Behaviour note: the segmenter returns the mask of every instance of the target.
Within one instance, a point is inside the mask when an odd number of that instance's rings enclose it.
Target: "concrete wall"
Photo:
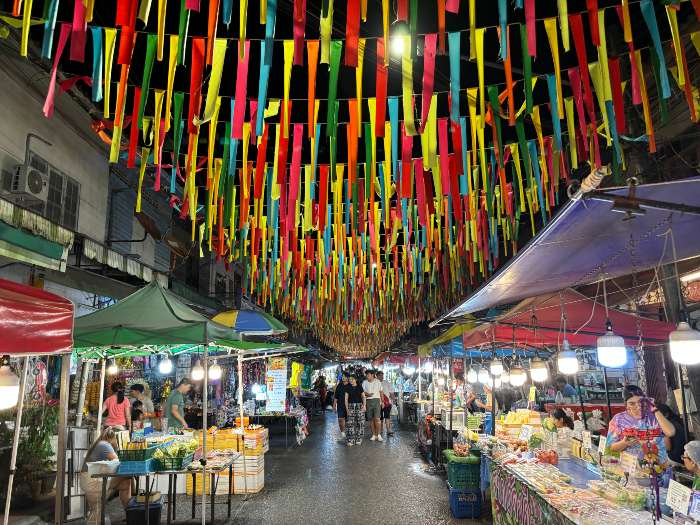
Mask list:
[[[10,50],[0,50],[0,84],[2,91],[0,102],[0,168],[12,171],[15,165],[23,163],[25,151],[25,140],[27,133],[35,133],[53,143],[52,148],[37,141],[32,141],[32,149],[64,173],[80,183],[80,204],[77,231],[102,243],[105,236],[109,171],[107,146],[101,142],[90,126],[91,118],[67,93],[61,93],[57,85],[55,115],[50,119],[45,118],[42,111],[47,88],[47,74]]]

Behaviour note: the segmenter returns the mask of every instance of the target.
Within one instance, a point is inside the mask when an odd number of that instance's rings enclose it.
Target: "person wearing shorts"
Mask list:
[[[345,390],[349,384],[349,373],[344,372],[342,376],[342,381],[336,384],[333,399],[333,408],[337,415],[339,428],[342,438],[346,438],[345,430],[346,426],[347,412],[345,400]]]
[[[367,419],[369,420],[372,433],[371,441],[383,441],[381,434],[381,410],[382,384],[376,377],[376,372],[373,370],[367,370],[367,378],[362,385],[366,400],[366,405]]]
[[[393,436],[394,434],[392,426],[391,415],[392,407],[394,402],[395,392],[393,385],[389,381],[385,381],[383,372],[379,371],[377,375],[382,385],[381,421],[382,424],[386,431],[387,437]],[[380,427],[380,435],[382,430]]]

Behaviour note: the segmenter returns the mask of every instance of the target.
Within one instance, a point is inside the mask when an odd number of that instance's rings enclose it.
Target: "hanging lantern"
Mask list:
[[[510,380],[510,373],[506,370],[504,370],[502,374],[499,377],[503,385],[505,385],[509,384]]]
[[[678,323],[677,329],[670,333],[669,338],[669,342],[671,357],[675,362],[685,365],[694,365],[700,363],[700,332],[691,328],[687,322],[683,321]]]
[[[401,58],[406,51],[405,46],[405,37],[410,35],[408,24],[402,20],[397,20],[392,23],[390,30],[391,34],[390,38],[391,54],[394,58]]]
[[[608,319],[607,324],[607,330],[605,335],[598,337],[597,342],[597,358],[601,366],[612,368],[622,368],[627,362],[627,352],[623,338],[614,334],[611,323]]]
[[[403,374],[404,374],[408,376],[412,376],[416,372],[416,368],[415,367],[411,365],[409,360],[408,359],[405,363],[404,367],[402,369]]]
[[[503,373],[504,369],[502,362],[500,359],[495,359],[491,362],[490,367],[490,371],[493,376],[499,376]]]
[[[422,370],[424,373],[429,374],[433,371],[433,366],[432,362],[429,361],[423,364]]]
[[[204,369],[201,364],[202,363],[198,361],[194,366],[191,371],[191,379],[194,381],[201,381],[204,377]]]
[[[159,361],[158,367],[159,373],[163,375],[167,375],[171,373],[173,369],[173,364],[169,357],[165,356]]]
[[[526,383],[527,377],[525,370],[519,367],[516,367],[510,370],[510,384],[515,387],[519,387]]]
[[[547,365],[543,360],[539,359],[534,359],[531,361],[530,372],[531,378],[533,382],[543,382],[547,380],[548,376],[548,369]]]
[[[222,369],[220,365],[215,361],[210,367],[209,370],[209,379],[215,381],[220,379],[222,375]]]
[[[557,364],[559,372],[566,375],[570,375],[578,372],[579,366],[578,360],[575,351],[571,350],[568,340],[564,339],[561,350],[558,354],[557,359]]]
[[[491,380],[490,375],[487,369],[483,367],[479,369],[477,376],[478,382],[484,384],[490,383]]]
[[[472,367],[471,366],[467,374],[467,382],[471,384],[476,383],[478,380],[478,375],[476,370]]]
[[[496,389],[501,388],[502,384],[502,381],[500,376],[494,378],[494,388]]]
[[[12,408],[17,405],[19,394],[19,379],[16,374],[13,373],[9,365],[9,358],[5,358],[4,362],[0,368],[0,410],[4,410]]]
[[[119,368],[114,359],[112,359],[109,364],[105,372],[109,375],[115,375],[119,372]]]
[[[445,378],[443,377],[439,377],[437,381],[438,386],[443,387],[445,384]]]

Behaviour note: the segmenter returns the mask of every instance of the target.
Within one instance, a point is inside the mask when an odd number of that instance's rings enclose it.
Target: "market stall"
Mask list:
[[[1,379],[0,392],[2,399],[2,408],[7,409],[17,405],[9,470],[9,475],[4,513],[4,525],[8,524],[16,465],[18,447],[22,426],[22,419],[30,355],[63,355],[61,375],[61,401],[64,408],[61,412],[61,419],[64,424],[59,426],[58,455],[57,459],[60,466],[65,460],[65,425],[67,418],[67,399],[69,355],[72,347],[73,313],[73,306],[70,301],[40,289],[0,279],[0,324],[2,328],[2,338],[0,338],[0,355],[18,357],[22,358],[20,380],[10,371],[9,362],[3,362],[0,368]],[[63,476],[58,475],[58,488],[62,488]],[[60,512],[60,503],[57,498],[56,512]]]

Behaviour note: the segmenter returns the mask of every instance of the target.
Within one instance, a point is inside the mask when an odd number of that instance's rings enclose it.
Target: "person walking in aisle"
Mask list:
[[[381,411],[382,383],[377,379],[375,370],[367,370],[367,378],[363,383],[362,387],[365,394],[367,413],[367,417],[370,422],[372,434],[370,441],[383,441],[381,434]]]
[[[345,433],[347,413],[345,399],[345,390],[349,384],[349,375],[347,372],[343,372],[342,377],[342,381],[337,383],[334,393],[333,408],[337,415],[338,419],[338,423],[342,438],[346,437]]]
[[[347,415],[346,438],[347,446],[360,445],[364,434],[364,413],[366,409],[365,396],[363,389],[358,383],[356,376],[350,376],[348,385],[343,388],[344,392],[344,397],[343,401]]]
[[[384,373],[380,370],[377,375],[380,382],[381,382],[383,394],[382,396],[381,419],[381,423],[384,428],[380,428],[380,436],[383,430],[386,430],[387,437],[394,435],[391,418],[391,413],[393,404],[395,401],[395,390],[390,381],[384,380]]]

